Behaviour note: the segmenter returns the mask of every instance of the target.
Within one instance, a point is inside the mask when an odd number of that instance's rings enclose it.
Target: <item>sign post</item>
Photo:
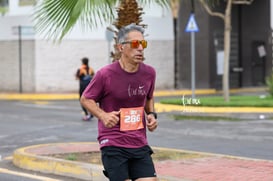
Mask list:
[[[199,30],[199,29],[196,22],[194,17],[194,13],[191,13],[186,27],[185,32],[190,32],[191,34],[191,80],[192,94],[192,98],[195,98],[195,32],[198,32]]]

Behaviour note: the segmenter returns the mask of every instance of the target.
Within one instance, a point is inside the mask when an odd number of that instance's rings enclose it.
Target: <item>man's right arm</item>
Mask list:
[[[93,115],[103,122],[103,125],[104,123],[105,127],[110,128],[114,127],[119,121],[119,116],[120,112],[118,111],[114,111],[107,113],[98,106],[96,102],[92,99],[88,99],[83,95],[80,100],[81,104]]]
[[[80,101],[83,106],[93,115],[100,119],[102,119],[103,115],[105,112],[101,109],[100,109],[95,101],[91,99],[87,99],[85,96],[81,96],[81,97]]]

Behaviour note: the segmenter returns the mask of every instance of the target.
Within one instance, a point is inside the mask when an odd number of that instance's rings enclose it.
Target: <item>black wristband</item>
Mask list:
[[[148,115],[152,114],[156,120],[157,118],[157,113],[155,112],[148,112],[147,116]]]

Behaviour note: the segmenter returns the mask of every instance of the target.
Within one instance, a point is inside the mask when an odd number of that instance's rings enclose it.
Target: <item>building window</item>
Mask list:
[[[36,4],[37,0],[19,0],[19,6],[32,6]]]

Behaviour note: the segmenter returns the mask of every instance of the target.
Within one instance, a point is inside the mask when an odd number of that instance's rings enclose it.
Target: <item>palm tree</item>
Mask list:
[[[178,65],[178,53],[177,49],[178,45],[178,39],[177,37],[178,31],[177,27],[178,17],[180,6],[180,0],[171,0],[170,2],[172,14],[173,19],[173,23],[174,39],[174,61],[175,67],[174,65],[175,71],[174,69],[175,74],[174,81],[174,87],[177,88],[177,84],[178,76],[177,74],[178,70],[177,71]]]

